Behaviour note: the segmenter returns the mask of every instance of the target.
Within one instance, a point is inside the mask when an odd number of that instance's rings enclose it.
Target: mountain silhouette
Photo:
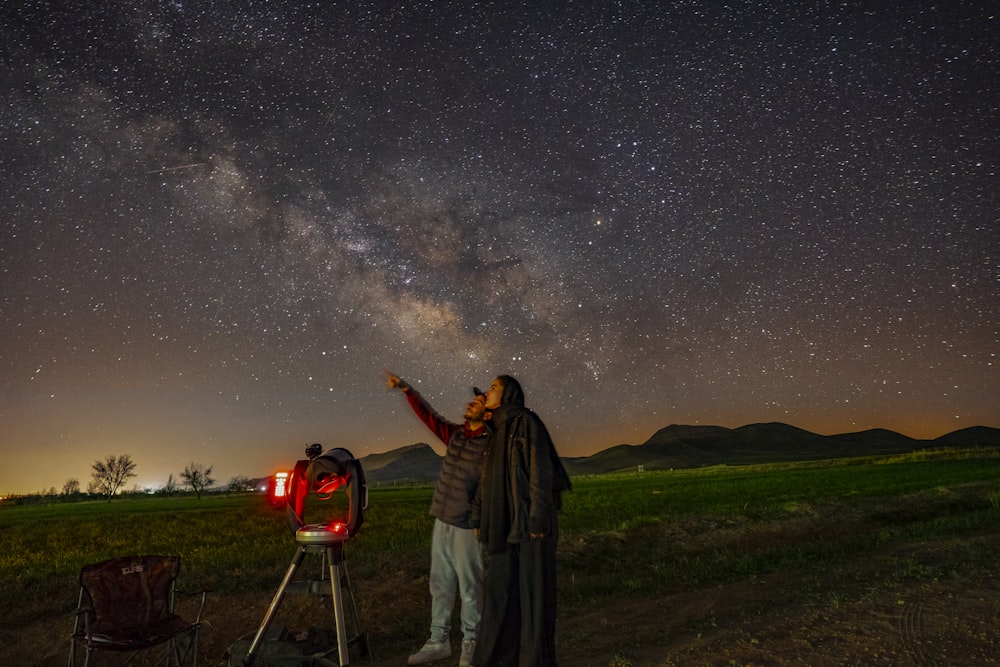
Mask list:
[[[634,470],[639,466],[652,470],[705,467],[715,465],[741,465],[902,454],[919,450],[949,447],[1000,446],[1000,429],[980,426],[961,429],[932,440],[915,439],[887,429],[879,429],[825,436],[779,422],[746,425],[733,429],[717,426],[671,425],[658,430],[641,445],[619,444],[585,457],[562,457],[569,475],[585,475]],[[422,483],[436,481],[443,458],[424,442],[379,454],[368,455],[360,459],[369,483],[376,485],[395,483]]]
[[[947,446],[974,446],[978,444],[997,444],[997,434],[1000,433],[1000,429],[980,426],[974,426],[952,432],[938,438],[932,442]]]
[[[367,483],[376,486],[385,483],[409,483],[435,481],[440,473],[443,457],[439,455],[426,443],[418,443],[387,452],[368,455],[359,459],[364,470]]]

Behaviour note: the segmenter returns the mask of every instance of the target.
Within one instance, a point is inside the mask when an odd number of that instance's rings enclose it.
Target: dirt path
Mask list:
[[[666,600],[643,602],[644,613],[637,623],[635,615],[617,623],[608,619],[622,617],[607,610],[589,621],[603,629],[597,636],[632,634],[634,650],[615,649],[613,641],[603,648],[595,639],[588,651],[567,657],[566,665],[646,665],[658,667],[695,665],[814,666],[838,665],[927,667],[997,665],[1000,652],[1000,586],[955,580],[946,584],[929,582],[881,593],[859,600],[811,605],[782,601],[775,594],[785,582],[766,581],[722,587]],[[599,660],[589,659],[587,654],[600,655],[609,656]]]
[[[636,595],[627,600],[562,604],[557,641],[562,667],[688,667],[707,666],[774,667],[829,666],[970,667],[1000,665],[1000,564],[984,564],[983,553],[1000,553],[1000,535],[981,535],[970,540],[906,545],[890,552],[860,556],[825,572],[781,572],[711,587],[703,587],[657,596]],[[368,602],[380,601],[363,609],[362,618],[374,657],[352,657],[351,664],[384,667],[405,665],[407,654],[422,642],[426,628],[426,577],[422,570],[408,569],[386,573],[382,581],[361,584]],[[210,597],[198,663],[210,667],[229,664],[223,656],[234,641],[257,630],[273,592]],[[0,664],[11,667],[65,666],[72,615],[68,611],[64,618],[44,619],[16,633],[0,627]],[[332,626],[329,610],[315,597],[288,595],[275,625],[297,628]],[[456,667],[457,656],[437,666]]]
[[[887,588],[880,582],[872,582],[869,593],[856,583],[864,579],[864,564],[832,575],[852,581],[841,593],[828,588],[817,594],[827,598],[803,603],[803,595],[818,582],[795,577],[775,576],[661,597],[637,597],[627,604],[583,609],[560,620],[558,640],[562,667],[785,666],[895,666],[922,667],[1000,665],[1000,577],[971,578],[957,574],[944,580],[915,581]],[[201,665],[227,665],[222,655],[237,637],[255,630],[268,601],[266,595],[217,598],[202,637]],[[4,635],[4,666],[65,665],[68,628],[44,623],[14,637]],[[352,658],[351,664],[385,667],[406,665],[407,648],[400,652],[399,643],[381,635],[369,629],[373,658]],[[305,602],[285,602],[292,617],[308,611]],[[442,667],[457,666],[457,657],[436,664]]]

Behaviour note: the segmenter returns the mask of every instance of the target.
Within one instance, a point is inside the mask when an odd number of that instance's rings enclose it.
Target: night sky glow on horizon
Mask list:
[[[669,423],[730,426],[778,421],[825,434],[884,428],[927,439],[972,425],[1000,426],[1000,22],[984,3],[911,0],[861,8],[853,3],[642,2],[34,2],[22,0],[2,6],[4,96],[0,109],[0,495],[58,488],[74,477],[86,488],[93,461],[128,452],[138,464],[134,486],[156,488],[192,462],[213,466],[219,483],[290,466],[312,441],[366,455],[423,441],[443,449],[384,383],[386,368],[415,384],[444,416],[459,421],[471,387],[506,372],[518,377],[564,456],[582,456],[622,443],[638,444]]]

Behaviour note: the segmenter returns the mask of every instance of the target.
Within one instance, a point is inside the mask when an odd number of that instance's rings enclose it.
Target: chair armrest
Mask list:
[[[176,594],[186,597],[193,597],[200,596],[201,598],[196,618],[194,622],[196,623],[200,623],[203,612],[205,606],[208,593],[213,592],[211,589],[204,589],[196,591],[176,591]]]
[[[97,610],[92,606],[82,606],[75,609],[74,626],[73,635],[77,635],[81,634],[89,638],[91,634],[90,625],[90,621],[92,614]]]
[[[74,611],[77,616],[91,612],[95,611],[94,607],[90,606],[80,607],[74,610]]]

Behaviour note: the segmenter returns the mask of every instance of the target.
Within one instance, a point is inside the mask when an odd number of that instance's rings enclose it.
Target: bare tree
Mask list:
[[[62,490],[63,495],[67,496],[77,494],[80,492],[80,482],[75,478],[69,478],[65,483]]]
[[[210,466],[206,467],[202,464],[192,462],[181,474],[184,484],[190,487],[196,494],[198,499],[200,499],[203,491],[216,481],[211,476],[213,468]]]
[[[127,480],[136,476],[135,472],[136,464],[127,453],[119,456],[108,455],[104,461],[96,461],[92,467],[93,489],[98,493],[108,496],[109,502]]]
[[[246,491],[250,485],[250,480],[245,476],[234,476],[230,481],[227,490],[227,496],[235,491]]]
[[[164,486],[161,490],[161,492],[167,495],[171,495],[177,492],[177,483],[172,473],[168,474],[168,479]]]

